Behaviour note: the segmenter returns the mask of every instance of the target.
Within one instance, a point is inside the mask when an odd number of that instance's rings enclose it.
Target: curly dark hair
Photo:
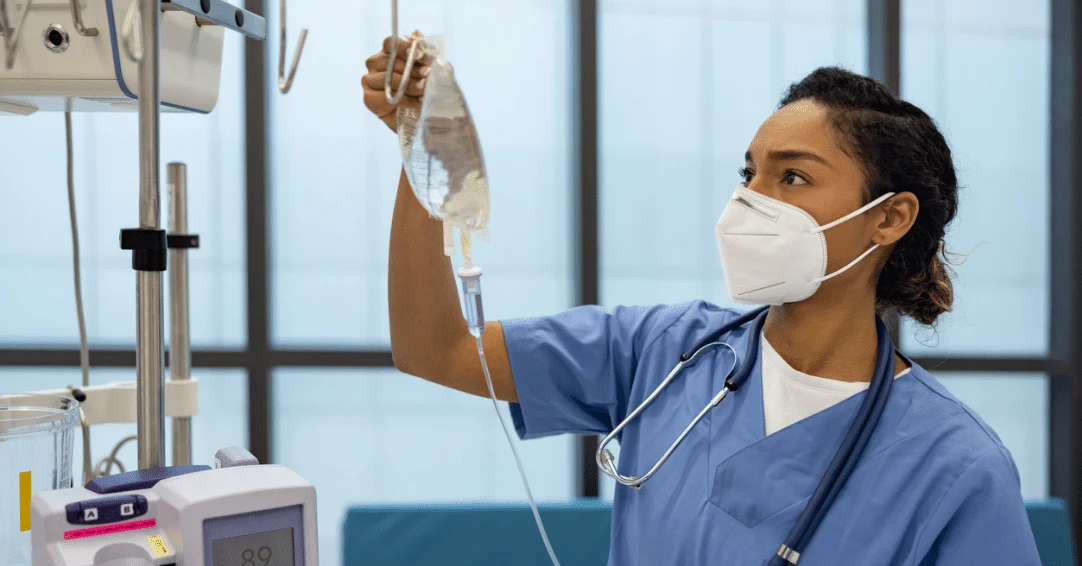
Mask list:
[[[912,229],[894,245],[877,282],[877,307],[881,311],[891,308],[926,325],[932,325],[940,314],[952,310],[953,290],[943,239],[946,228],[956,215],[958,203],[958,185],[950,148],[934,121],[921,109],[896,97],[877,81],[836,67],[824,67],[816,70],[800,81],[791,85],[780,103],[779,108],[800,100],[812,99],[828,109],[845,151],[859,162],[866,178],[866,203],[888,192],[911,192],[919,200],[919,211]]]

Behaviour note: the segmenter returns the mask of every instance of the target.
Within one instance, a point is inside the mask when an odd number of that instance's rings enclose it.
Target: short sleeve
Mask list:
[[[510,404],[510,412],[519,436],[524,439],[567,433],[584,434],[607,434],[623,419],[639,358],[644,349],[682,315],[689,307],[619,307],[609,312],[597,307],[579,307],[554,316],[503,322],[503,331],[519,403]]]
[[[937,566],[961,564],[979,564],[991,566],[1040,566],[1040,559],[1021,495],[1017,471],[1008,453],[1002,448],[997,448],[977,460],[962,473],[937,507],[923,536],[936,537],[927,556],[919,563],[923,566]]]

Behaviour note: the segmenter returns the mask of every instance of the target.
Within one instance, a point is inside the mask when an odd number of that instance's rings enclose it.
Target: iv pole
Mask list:
[[[139,229],[121,231],[121,248],[133,250],[133,266],[137,272],[136,411],[138,453],[138,468],[144,470],[165,467],[165,393],[163,342],[163,273],[166,269],[168,248],[167,233],[161,229],[160,150],[160,69],[162,0],[139,0],[140,20],[143,53],[138,65],[140,89],[138,99],[140,168]],[[190,348],[187,329],[187,262],[185,253],[174,253],[174,260],[180,268],[174,275],[172,286],[181,300],[174,296],[172,370],[174,381],[186,381],[190,365]],[[169,174],[175,185],[173,199],[174,229],[183,234],[186,230],[186,172],[183,165],[171,164]],[[191,459],[191,420],[182,418],[174,422],[174,465],[189,464]],[[295,74],[307,32],[306,28],[301,35],[288,76],[280,76],[280,91],[288,92]],[[171,9],[179,8],[194,14],[195,5],[185,8],[191,1],[165,0]],[[257,37],[244,28],[244,19],[239,15],[234,17],[238,30],[250,37]],[[281,31],[283,46],[285,38],[285,0],[281,0]],[[280,51],[280,75],[283,75],[285,50]],[[208,1],[198,4],[206,13]],[[232,27],[228,20],[216,23]]]
[[[168,163],[167,170],[169,192],[168,214],[169,280],[170,314],[170,375],[172,382],[190,380],[191,356],[190,351],[188,249],[198,246],[198,236],[188,235],[187,212],[187,172],[185,163]],[[172,466],[187,466],[192,464],[192,453],[191,436],[192,428],[191,417],[173,417],[172,422],[173,451]],[[176,244],[175,239],[187,240],[183,245]]]
[[[139,228],[121,230],[119,247],[132,252],[132,265],[136,275],[136,382],[135,392],[138,468],[144,470],[166,468],[165,447],[166,389],[178,394],[169,413],[173,415],[174,466],[190,465],[192,460],[191,419],[197,403],[190,374],[191,360],[188,302],[189,292],[187,250],[199,247],[199,236],[187,233],[187,172],[184,163],[169,164],[171,235],[162,229],[160,153],[161,65],[161,24],[163,11],[180,11],[195,16],[200,25],[219,25],[257,40],[266,40],[266,19],[236,7],[223,0],[134,0],[133,8],[137,8],[140,55],[130,50],[128,54],[137,64],[139,148]],[[129,388],[120,383],[83,389],[102,395],[92,419],[80,410],[84,426],[112,422],[129,422],[130,398],[124,394]],[[170,282],[172,303],[171,368],[172,378],[167,386],[165,379],[164,340],[164,273],[169,262],[174,264]],[[295,74],[307,32],[304,28],[288,76],[284,74],[284,48],[280,54],[280,91],[287,92]],[[79,33],[85,36],[97,36],[98,29],[83,27],[77,1],[72,0],[72,13]],[[0,0],[0,37],[6,35],[4,28],[9,27],[3,7],[6,0]],[[285,37],[285,0],[281,0],[281,36]],[[85,395],[85,391],[69,388],[55,393]],[[24,21],[31,2],[27,0],[19,22]],[[9,44],[7,58],[13,57],[14,48]],[[124,31],[125,44],[134,35]]]
[[[168,241],[166,231],[161,229],[160,150],[160,67],[162,6],[165,1],[171,9],[180,9],[194,14],[197,7],[191,0],[138,0],[143,51],[138,63],[139,87],[138,103],[140,176],[139,205],[139,229],[121,231],[121,248],[133,251],[133,267],[136,271],[137,330],[136,345],[136,415],[139,470],[165,467],[165,393],[163,342],[163,273],[167,267]],[[184,381],[190,365],[190,348],[187,332],[187,264],[185,254],[176,254],[180,268],[174,279],[175,290],[183,295],[183,302],[175,305],[173,367],[174,380]],[[172,164],[169,175],[175,183],[173,228],[184,233],[186,220],[186,172],[182,164]],[[182,419],[174,424],[175,464],[190,461],[190,420]],[[307,30],[303,30],[288,77],[280,76],[280,91],[288,92],[297,67]],[[224,20],[215,22],[259,39],[266,37],[245,27],[243,15],[238,11],[232,22]],[[285,36],[285,0],[281,0],[281,36]],[[197,6],[206,14],[214,7],[212,2],[204,0]],[[280,75],[284,69],[284,48],[280,54]]]
[[[138,465],[141,470],[165,467],[164,440],[164,390],[163,323],[163,282],[164,260],[160,268],[137,269],[136,299],[137,303],[137,333],[136,350],[137,384],[136,389],[137,409]],[[160,244],[152,253],[166,254],[165,232],[160,229],[160,38],[161,0],[138,0],[140,4],[140,22],[143,50],[143,56],[138,66],[140,88],[138,97],[140,173],[139,210],[140,232],[149,235],[160,234]]]

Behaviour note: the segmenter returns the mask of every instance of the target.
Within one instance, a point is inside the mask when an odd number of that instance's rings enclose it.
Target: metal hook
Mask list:
[[[136,18],[142,18],[141,10],[139,6],[140,2],[137,0],[131,3],[124,19],[120,35],[124,49],[129,58],[138,63],[143,60],[142,40],[140,29],[136,27]],[[137,42],[138,47],[132,45]]]
[[[12,69],[15,61],[15,50],[18,44],[20,33],[33,0],[25,0],[22,12],[19,17],[16,24],[12,26],[7,17],[7,0],[0,0],[0,33],[4,38],[5,47],[7,51],[6,56],[5,65],[7,69]]]
[[[410,49],[397,92],[393,94],[392,83],[392,77],[397,56],[398,36],[398,0],[392,0],[392,31],[390,51],[385,77],[385,95],[390,104],[397,105],[404,96],[418,52],[419,37],[412,37]]]
[[[291,89],[294,78],[305,44],[308,29],[303,27],[295,50],[290,70],[287,77],[285,70],[286,46],[287,35],[286,16],[286,6],[287,0],[280,0],[280,34],[279,57],[279,89],[282,94],[287,94]]]
[[[88,37],[92,37],[97,36],[99,32],[97,28],[86,28],[83,23],[80,4],[80,0],[71,0],[71,8],[74,27],[81,36]]]

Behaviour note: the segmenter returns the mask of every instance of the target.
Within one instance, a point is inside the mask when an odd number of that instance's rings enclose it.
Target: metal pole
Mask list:
[[[171,314],[171,324],[169,356],[171,381],[189,380],[191,368],[188,257],[188,248],[170,248],[168,261],[169,269],[169,291]],[[168,230],[170,234],[184,235],[188,233],[187,216],[187,190],[186,165],[182,163],[170,163],[167,167],[167,175],[169,194]],[[192,464],[191,419],[186,416],[172,419],[173,453],[172,460],[173,466],[185,466]]]
[[[1050,442],[1050,495],[1067,499],[1074,529],[1082,526],[1082,490],[1079,486],[1079,473],[1082,469],[1082,419],[1077,415],[1082,403],[1082,289],[1082,258],[1078,255],[1082,241],[1082,130],[1079,121],[1082,116],[1082,0],[1051,0],[1050,123],[1050,229],[1054,237],[1050,239],[1050,303],[1049,307],[1050,353],[1052,359],[1066,366],[1050,376],[1049,422]],[[1075,535],[1073,539],[1076,554],[1082,551],[1082,541]]]
[[[164,467],[164,367],[163,348],[163,280],[161,272],[137,271],[137,341],[136,345],[138,463],[140,470]],[[143,57],[139,65],[139,125],[140,179],[139,207],[140,229],[160,230],[160,185],[159,180],[160,130],[160,34],[161,0],[140,0],[140,24],[143,41]]]
[[[574,33],[573,46],[576,56],[576,63],[573,122],[572,126],[576,140],[574,160],[577,183],[575,216],[578,227],[576,269],[577,280],[575,299],[578,305],[600,304],[599,240],[598,131],[598,0],[579,0],[573,4],[572,22]],[[600,476],[595,457],[599,442],[597,435],[580,436],[577,448],[578,470],[578,497],[598,497]]]
[[[267,58],[268,42],[250,42],[245,43],[246,214],[247,284],[248,310],[247,314],[248,348],[246,355],[248,374],[248,428],[250,452],[261,462],[267,464],[274,462],[272,435],[274,428],[272,373],[273,363],[269,336],[270,326],[268,228],[268,208],[270,200],[268,177],[268,89]],[[255,13],[267,13],[270,3],[264,0],[245,0],[245,8]]]
[[[900,96],[901,77],[900,66],[901,0],[866,0],[866,12],[867,48],[869,63],[869,76],[882,84],[896,96]],[[892,341],[897,347],[901,348],[901,318],[895,309],[889,309],[882,315]]]
[[[900,95],[901,78],[900,73],[900,62],[901,0],[867,0],[866,8],[867,16],[867,36],[869,76],[880,82],[895,95]]]

